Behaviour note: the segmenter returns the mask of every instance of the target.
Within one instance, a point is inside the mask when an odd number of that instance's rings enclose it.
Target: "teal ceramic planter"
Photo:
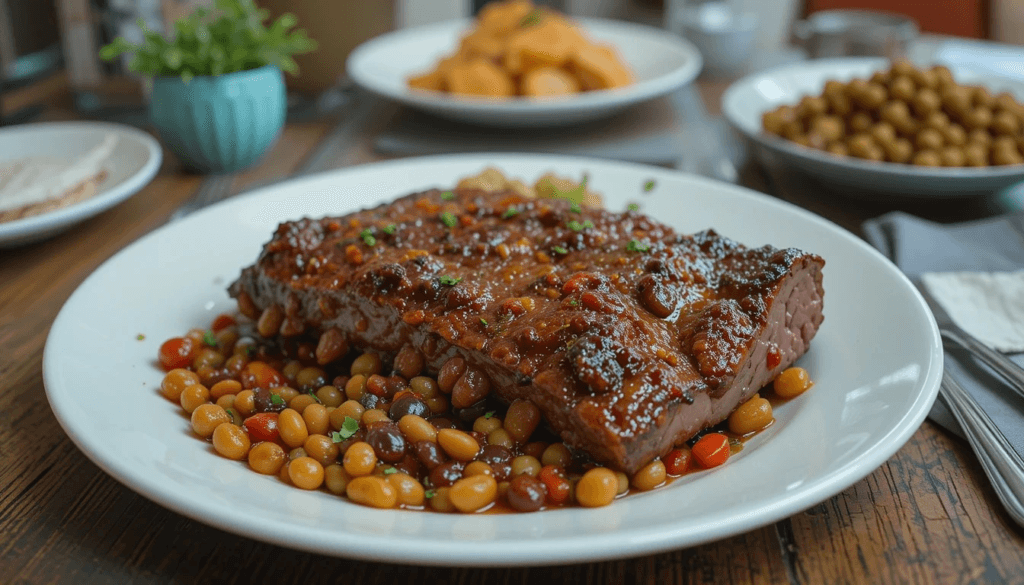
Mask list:
[[[284,123],[286,111],[286,89],[281,71],[272,65],[261,68],[215,76],[197,77],[186,83],[176,77],[162,77],[154,79],[150,108],[150,117],[166,146],[191,168],[204,173],[237,171],[255,163],[276,140]]]

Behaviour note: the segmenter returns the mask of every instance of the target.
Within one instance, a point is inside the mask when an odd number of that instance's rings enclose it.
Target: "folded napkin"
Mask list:
[[[942,305],[958,320],[957,314],[969,314],[970,310],[954,306],[951,311],[949,300],[975,294],[1003,279],[1014,279],[1024,267],[1024,212],[957,224],[937,224],[900,212],[893,212],[865,222],[863,228],[867,240],[885,254],[911,278],[919,278],[926,273],[965,273],[994,272],[1007,274],[985,277],[964,275],[929,275],[929,290],[948,301]],[[947,343],[944,364],[947,372],[967,390],[1005,435],[1018,454],[1024,457],[1024,399],[1015,393],[1000,376],[962,349]],[[929,418],[958,435],[964,436],[956,421],[941,402],[937,401],[929,414]],[[1024,352],[1009,355],[1018,364],[1024,366]],[[1004,284],[1018,286],[1016,280],[1008,280]]]

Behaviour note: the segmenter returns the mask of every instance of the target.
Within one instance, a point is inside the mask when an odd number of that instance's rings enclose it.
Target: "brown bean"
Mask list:
[[[597,507],[609,505],[616,497],[618,490],[618,480],[615,473],[610,469],[602,467],[597,467],[587,471],[576,484],[575,491],[576,500],[584,507]]]
[[[632,485],[638,489],[645,491],[651,490],[665,482],[667,474],[664,463],[656,459],[639,470],[633,477],[631,481]]]
[[[803,393],[813,385],[808,373],[804,368],[796,367],[792,367],[786,369],[777,376],[773,383],[773,387],[776,394],[782,398],[791,398]]]
[[[363,476],[372,473],[377,463],[377,457],[373,449],[368,443],[360,441],[351,445],[345,453],[343,460],[343,465],[346,471],[351,475],[355,477]]]
[[[398,425],[404,435],[412,442],[424,441],[437,442],[437,429],[429,422],[420,416],[410,414],[404,416],[398,421]]]
[[[476,475],[458,480],[452,485],[449,495],[453,505],[460,511],[466,513],[478,511],[489,506],[495,501],[497,494],[497,483],[494,478],[489,475]]]
[[[511,480],[506,494],[506,498],[512,508],[521,512],[531,512],[536,511],[543,507],[547,493],[545,484],[531,475],[518,475]]]
[[[540,412],[536,405],[529,401],[520,399],[514,401],[509,407],[503,423],[504,428],[509,434],[513,440],[519,443],[526,443],[536,429],[540,422]]]
[[[419,375],[422,371],[425,365],[425,361],[421,352],[411,345],[405,345],[397,354],[394,361],[394,371],[408,380]]]
[[[282,441],[291,448],[299,447],[303,445],[308,437],[309,433],[304,420],[298,412],[287,407],[278,414],[278,423],[279,435]]]
[[[257,330],[262,337],[266,338],[271,338],[277,334],[284,320],[285,315],[283,310],[278,304],[272,304],[264,310],[257,320]]]
[[[437,435],[437,441],[441,448],[452,458],[461,461],[470,461],[479,453],[480,449],[479,443],[471,436],[465,432],[453,429],[439,429]]]
[[[349,346],[344,334],[337,328],[331,328],[324,332],[319,338],[315,353],[317,363],[321,365],[326,365],[342,357],[348,352]]]
[[[454,408],[466,408],[475,404],[487,396],[490,391],[490,381],[486,375],[481,370],[474,368],[466,368],[465,372],[453,386],[451,390],[451,403]]]
[[[460,357],[452,357],[441,367],[437,377],[437,383],[441,391],[450,394],[455,385],[462,377],[466,369],[465,361]]]
[[[398,502],[398,494],[394,487],[385,479],[375,476],[362,476],[353,478],[346,487],[346,494],[348,498],[357,503],[373,507],[385,509],[395,507]]]
[[[739,406],[728,418],[729,430],[738,435],[745,435],[762,430],[774,422],[771,404],[765,399],[756,394],[747,401]]]
[[[287,460],[287,456],[283,449],[275,443],[267,441],[258,443],[250,449],[248,456],[248,461],[251,468],[257,472],[266,475],[274,475],[280,472],[281,468]]]

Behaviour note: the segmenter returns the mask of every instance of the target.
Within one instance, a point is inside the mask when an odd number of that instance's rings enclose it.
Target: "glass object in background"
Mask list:
[[[753,52],[757,33],[758,15],[734,1],[669,0],[665,9],[665,28],[684,37],[698,47],[704,60],[704,74],[711,76],[734,76],[745,70]]]
[[[824,58],[846,56],[876,56],[894,59],[905,57],[909,46],[918,36],[918,27],[914,20],[897,14],[862,10],[828,10],[814,13],[807,18],[794,24],[794,36],[801,42],[811,58]]]

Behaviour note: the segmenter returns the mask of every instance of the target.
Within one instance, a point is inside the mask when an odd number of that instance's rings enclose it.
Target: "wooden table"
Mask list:
[[[73,445],[58,424],[45,399],[40,360],[50,324],[69,295],[103,261],[144,234],[162,225],[174,209],[190,198],[204,178],[185,173],[169,154],[157,178],[133,198],[49,241],[12,250],[0,250],[0,583],[355,583],[366,584],[592,582],[625,583],[1024,583],[1024,532],[1008,520],[967,444],[927,421],[895,456],[865,479],[827,501],[773,525],[712,544],[634,559],[567,566],[509,569],[451,569],[379,564],[317,556],[239,537],[177,515],[132,492],[99,470]],[[277,146],[261,165],[236,177],[233,190],[290,175],[332,128],[334,119],[289,124]],[[796,201],[856,232],[861,221],[888,209],[829,197],[807,197],[785,187],[794,180],[782,170],[747,165],[742,174],[745,183]],[[343,148],[328,152],[339,166],[376,160],[369,141],[384,119],[385,107],[371,112]],[[53,118],[67,116],[64,84],[58,78],[41,84]],[[724,84],[702,82],[697,87],[713,114]],[[932,216],[952,218],[983,213],[978,207],[924,209]],[[22,102],[15,96],[5,105],[16,109]]]

